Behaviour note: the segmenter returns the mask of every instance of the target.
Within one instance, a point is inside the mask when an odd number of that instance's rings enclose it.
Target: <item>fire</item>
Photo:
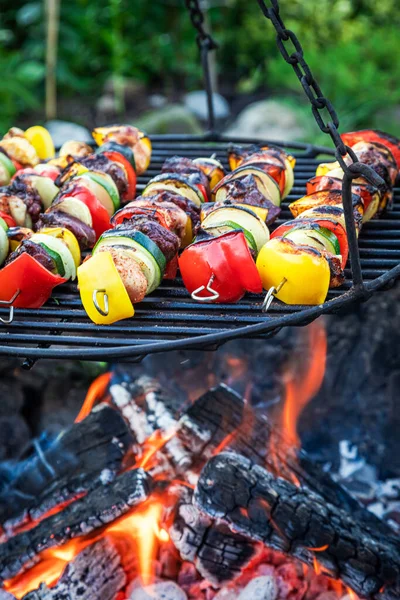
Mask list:
[[[313,567],[316,574],[319,575],[322,573],[322,570],[320,565],[314,555],[313,560]]]
[[[74,559],[77,554],[90,544],[93,543],[93,539],[81,539],[79,540],[72,540],[63,546],[44,551],[40,556],[40,561],[29,570],[5,582],[4,585],[5,590],[14,595],[18,600],[31,591],[37,588],[41,583],[45,583],[50,587],[56,584],[69,562]]]
[[[157,452],[163,448],[174,436],[176,432],[173,428],[171,431],[163,433],[157,430],[152,434],[149,437],[144,443],[144,449],[143,454],[141,458],[135,465],[136,468],[149,468],[149,464],[151,460]]]
[[[351,600],[358,600],[358,597],[356,593],[348,587],[346,585],[346,589],[347,593]]]
[[[39,555],[40,561],[29,570],[5,582],[4,588],[19,600],[27,593],[37,588],[42,583],[46,583],[50,588],[56,584],[66,567],[84,548],[93,543],[101,536],[107,536],[114,543],[122,558],[136,556],[138,557],[138,569],[143,585],[149,585],[154,581],[155,571],[155,565],[159,544],[167,543],[170,538],[168,531],[161,526],[164,507],[162,502],[153,497],[148,500],[141,508],[120,518],[107,528],[100,534],[72,540],[64,545],[44,551]]]
[[[97,402],[101,399],[104,399],[105,393],[112,376],[112,372],[106,372],[95,379],[90,386],[86,395],[84,402],[80,411],[78,415],[75,420],[75,422],[80,422],[88,416],[96,402]]]
[[[163,504],[159,500],[152,498],[142,507],[131,514],[126,515],[107,529],[107,533],[111,538],[120,552],[121,556],[130,554],[138,556],[138,568],[142,583],[145,586],[149,585],[154,582],[155,570],[155,564],[158,548],[158,542],[165,543],[169,541],[169,533],[163,528],[160,525],[164,508]]]
[[[289,369],[285,378],[286,380],[285,401],[282,420],[284,429],[289,439],[292,440],[296,447],[300,447],[300,442],[297,430],[297,426],[298,420],[302,412],[311,399],[315,396],[322,384],[325,372],[327,348],[327,339],[324,324],[322,320],[316,320],[304,330],[306,337],[306,345],[308,349],[308,364],[305,370],[294,368]]]

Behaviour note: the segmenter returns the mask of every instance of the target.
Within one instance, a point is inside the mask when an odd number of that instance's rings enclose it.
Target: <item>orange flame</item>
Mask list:
[[[346,591],[349,596],[351,600],[358,600],[358,596],[357,595],[353,590],[346,586]]]
[[[313,560],[313,564],[314,570],[317,575],[320,575],[322,571],[321,567],[314,555]]]
[[[107,529],[107,535],[110,535],[121,555],[134,554],[138,555],[138,564],[139,572],[143,586],[151,585],[154,581],[155,571],[155,562],[158,549],[158,542],[165,543],[169,541],[169,534],[165,529],[160,527],[161,520],[164,508],[162,502],[152,498],[142,507],[131,514],[126,515]]]
[[[14,595],[18,600],[31,591],[37,588],[41,583],[45,583],[50,587],[56,584],[69,562],[73,560],[81,550],[93,542],[93,539],[80,539],[78,540],[72,540],[63,546],[48,550],[40,554],[40,561],[29,570],[20,574],[4,583],[5,590]]]
[[[309,355],[308,366],[305,372],[298,372],[298,370],[291,369],[287,375],[285,401],[282,420],[284,429],[290,440],[292,440],[296,447],[300,447],[300,442],[297,430],[297,425],[299,417],[306,406],[312,398],[316,395],[322,384],[324,377],[326,364],[327,344],[327,338],[323,320],[316,320],[305,329],[305,333],[307,337],[307,344]]]
[[[176,431],[174,429],[169,432],[162,432],[159,430],[154,431],[146,440],[143,445],[144,450],[142,455],[139,461],[135,464],[135,468],[149,468],[149,464],[151,460],[159,450],[161,450],[175,435]]]
[[[106,372],[95,379],[90,386],[86,395],[84,402],[78,415],[75,420],[75,422],[80,422],[88,416],[96,402],[104,398],[107,387],[110,381],[112,376],[112,372]]]
[[[93,543],[102,536],[108,536],[115,545],[122,559],[126,556],[138,556],[138,569],[144,586],[149,585],[154,581],[155,571],[155,562],[159,543],[167,543],[170,538],[168,531],[160,525],[164,508],[162,501],[152,497],[141,508],[122,517],[104,530],[94,535],[72,540],[64,545],[44,551],[39,556],[40,561],[29,570],[9,580],[4,583],[5,590],[13,594],[18,600],[31,591],[37,588],[42,582],[51,587],[55,585],[66,567],[84,548]]]

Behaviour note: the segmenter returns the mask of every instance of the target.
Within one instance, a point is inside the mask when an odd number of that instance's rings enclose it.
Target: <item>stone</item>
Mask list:
[[[130,600],[187,600],[187,595],[177,584],[171,581],[164,581],[145,587],[136,587],[132,592],[130,596]]]
[[[65,142],[69,140],[74,140],[89,143],[94,142],[88,129],[78,124],[71,122],[59,120],[52,120],[45,123],[45,126],[51,134],[54,144],[56,148],[60,147]]]
[[[244,137],[256,139],[273,140],[288,142],[301,140],[305,135],[305,131],[299,122],[299,118],[295,110],[275,100],[264,100],[250,104],[239,113],[232,125],[228,127],[224,133],[231,137]]]
[[[260,576],[252,579],[242,591],[238,597],[238,600],[276,600],[278,593],[278,588],[276,580],[273,576]]]
[[[161,94],[152,94],[148,96],[148,102],[149,106],[153,109],[158,109],[163,107],[166,106],[166,105],[168,101],[167,97]]]
[[[208,117],[207,98],[206,92],[202,90],[191,92],[185,95],[183,101],[187,109],[202,121],[207,121]],[[214,91],[213,96],[214,115],[216,120],[223,120],[228,118],[230,114],[230,108],[226,99],[221,95],[215,92]]]
[[[162,108],[147,112],[135,121],[136,126],[143,129],[150,134],[164,134],[177,133],[198,134],[202,133],[202,129],[197,119],[185,106],[178,104],[171,104]]]

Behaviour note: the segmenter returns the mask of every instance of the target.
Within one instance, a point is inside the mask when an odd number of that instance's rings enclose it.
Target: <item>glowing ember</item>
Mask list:
[[[81,409],[78,415],[75,420],[75,422],[80,422],[88,416],[96,402],[100,400],[106,400],[105,395],[106,390],[112,376],[112,372],[106,372],[95,379],[90,386]]]

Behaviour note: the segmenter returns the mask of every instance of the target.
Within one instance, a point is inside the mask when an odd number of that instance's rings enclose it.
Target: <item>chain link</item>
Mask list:
[[[196,37],[197,43],[200,49],[205,48],[208,50],[218,49],[218,45],[211,35],[206,32],[204,28],[204,16],[199,4],[199,0],[185,0],[185,3],[190,15],[191,20],[194,27],[197,31],[197,35]]]
[[[339,120],[336,112],[332,104],[323,94],[321,89],[315,79],[310,68],[305,59],[303,49],[301,44],[294,32],[286,28],[279,12],[279,4],[278,0],[270,0],[271,6],[267,6],[266,0],[257,0],[260,7],[265,17],[271,21],[276,31],[276,39],[278,48],[284,59],[289,64],[291,64],[311,104],[313,115],[320,129],[325,133],[329,134],[339,154],[344,157],[347,153],[347,149],[341,138],[338,130],[339,124]],[[330,118],[326,123],[320,111],[327,110]]]

